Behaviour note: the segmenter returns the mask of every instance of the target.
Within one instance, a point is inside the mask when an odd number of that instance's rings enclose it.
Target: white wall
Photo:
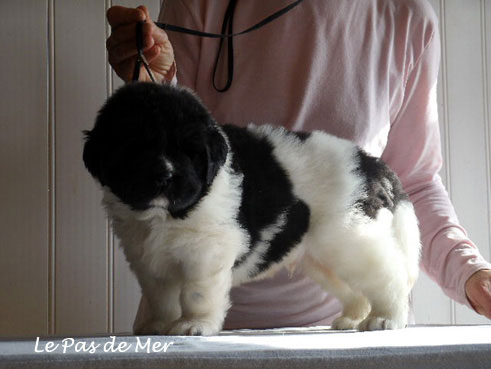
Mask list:
[[[106,62],[105,41],[109,33],[105,20],[105,11],[111,4],[148,5],[155,20],[161,0],[1,0],[0,5],[0,48],[3,57],[0,77],[0,189],[0,335],[86,334],[130,331],[139,296],[139,289],[111,233],[99,203],[101,194],[83,167],[81,131],[92,126],[96,111],[111,92],[121,82],[110,70]],[[443,55],[439,94],[443,146],[446,164],[442,173],[463,224],[488,260],[490,255],[491,203],[490,134],[491,36],[491,0],[431,0],[441,18]],[[429,280],[422,276],[414,293],[416,317],[419,323],[487,323],[484,319],[453,303]]]
[[[82,130],[92,127],[96,113],[106,98],[122,82],[111,72],[106,60],[105,41],[110,32],[105,22],[105,12],[110,5],[148,6],[154,19],[158,16],[160,0],[1,0],[0,5],[0,43],[3,59],[0,75],[0,84],[4,87],[0,94],[0,252],[0,335],[83,334],[129,331],[139,297],[139,290],[111,233],[100,205],[101,194],[84,168],[82,161]]]
[[[438,90],[439,112],[444,164],[441,174],[461,222],[486,259],[490,260],[491,248],[490,240],[491,230],[491,132],[490,112],[491,104],[491,0],[430,0],[440,19],[440,28],[442,43],[442,59]],[[414,292],[416,320],[421,323],[489,324],[489,320],[479,316],[463,306],[455,303],[444,295],[436,284],[430,281],[425,275],[421,275]]]

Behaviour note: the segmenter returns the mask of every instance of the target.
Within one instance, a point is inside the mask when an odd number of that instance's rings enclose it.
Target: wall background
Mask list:
[[[139,289],[111,232],[100,206],[101,194],[83,167],[81,131],[92,126],[96,112],[106,98],[121,82],[110,69],[106,61],[105,40],[111,32],[105,22],[105,11],[112,5],[136,6],[143,3],[150,8],[153,19],[157,18],[160,0],[2,0],[0,6],[0,48],[3,54],[0,78],[0,218],[0,336],[40,335],[53,334],[67,335],[121,332],[130,332],[139,297]],[[491,93],[491,0],[430,0],[441,19],[442,64],[439,88],[439,105],[445,165],[441,173],[463,224],[486,258],[490,259],[491,201],[491,125],[490,121]],[[450,301],[427,276],[422,276],[414,292],[416,323],[490,323],[466,308]]]

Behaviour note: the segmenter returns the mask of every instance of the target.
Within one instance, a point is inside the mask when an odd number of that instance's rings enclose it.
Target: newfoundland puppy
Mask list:
[[[229,294],[231,287],[245,282],[270,276],[281,268],[300,269],[339,299],[343,305],[342,316],[333,322],[334,329],[378,330],[404,328],[407,323],[409,293],[417,277],[420,246],[418,225],[413,208],[394,173],[378,159],[368,155],[352,143],[322,132],[292,132],[280,127],[251,125],[241,128],[231,125],[218,125],[200,100],[188,89],[150,83],[132,83],[121,88],[110,97],[98,114],[94,128],[86,133],[83,160],[90,173],[100,184],[104,193],[103,204],[150,307],[152,317],[134,331],[138,334],[211,335],[220,331],[230,303]]]

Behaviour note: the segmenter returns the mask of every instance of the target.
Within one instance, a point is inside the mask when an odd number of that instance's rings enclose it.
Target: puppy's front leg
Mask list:
[[[221,330],[226,313],[230,306],[229,293],[231,286],[231,270],[227,268],[217,270],[209,270],[208,274],[202,273],[190,273],[187,277],[182,286],[181,295],[181,303],[182,317],[173,324],[168,332],[169,335],[211,335],[216,334]]]
[[[142,291],[148,305],[148,316],[146,320],[138,324],[134,328],[134,333],[138,335],[154,335],[165,334],[173,322],[181,316],[181,312],[179,300],[181,289],[178,281],[173,278],[159,279],[152,276],[147,273],[140,271],[137,276],[142,287]]]

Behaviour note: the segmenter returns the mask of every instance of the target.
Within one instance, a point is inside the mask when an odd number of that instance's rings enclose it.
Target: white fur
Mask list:
[[[386,209],[380,210],[375,220],[369,219],[351,206],[362,195],[362,180],[356,172],[356,148],[351,142],[315,131],[304,143],[283,129],[266,126],[259,127],[251,125],[248,130],[259,136],[266,137],[272,142],[276,158],[289,175],[295,195],[310,207],[310,227],[301,244],[294,248],[285,259],[260,275],[267,276],[281,267],[296,263],[302,267],[304,272],[338,297],[344,305],[343,314],[334,324],[334,328],[367,330],[405,327],[407,321],[407,297],[417,276],[419,255],[419,231],[412,206],[409,202],[401,203],[393,214]],[[271,241],[286,223],[284,214],[280,214],[274,223],[262,230],[260,241],[249,258],[232,272],[233,263],[247,251],[248,235],[238,224],[236,219],[241,200],[241,188],[242,178],[230,171],[230,154],[225,164],[219,171],[209,192],[187,218],[180,220],[167,215],[165,198],[154,200],[159,207],[141,212],[133,212],[106,188],[103,200],[131,267],[135,272],[151,308],[152,319],[136,329],[136,333],[200,334],[214,334],[219,331],[230,303],[228,295],[231,286],[248,281]]]

